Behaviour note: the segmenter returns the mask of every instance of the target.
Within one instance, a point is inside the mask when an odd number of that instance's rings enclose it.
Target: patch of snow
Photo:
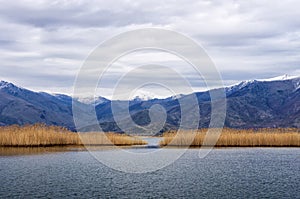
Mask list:
[[[9,92],[14,93],[24,90],[27,90],[21,87],[19,87],[9,82],[4,81],[0,81],[0,90],[5,89],[7,89]]]
[[[141,95],[137,95],[133,97],[128,100],[141,101],[145,101],[150,100],[155,98],[153,96]]]
[[[103,97],[99,97],[101,96],[97,97],[86,97],[78,98],[77,100],[82,103],[86,104],[91,105],[91,104],[96,105],[102,104],[109,101],[109,100]]]
[[[296,92],[299,88],[300,90],[300,79],[299,77],[299,81],[296,82],[295,87]]]
[[[136,90],[138,91],[134,92],[134,94],[130,96],[129,100],[140,101],[145,101],[157,98],[158,96],[155,94],[151,92],[144,90]]]
[[[1,79],[0,84],[0,89],[2,89],[12,87],[13,84],[5,81],[2,81]]]
[[[257,81],[255,80],[246,80],[248,81],[243,81],[237,84],[232,85],[228,87],[225,87],[225,90],[228,95],[235,92],[236,91],[240,90],[245,87],[248,86],[248,85],[253,83]]]

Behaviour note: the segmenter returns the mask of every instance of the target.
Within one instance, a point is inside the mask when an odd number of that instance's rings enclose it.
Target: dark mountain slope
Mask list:
[[[0,81],[0,94],[1,98],[0,103],[0,124],[3,125],[17,124],[24,125],[22,124],[44,123],[50,125],[58,125],[67,127],[74,130],[74,126],[72,114],[71,98],[67,96],[63,96],[61,95],[58,97],[45,93],[41,93],[33,92],[29,90],[18,87],[8,82]]]
[[[225,126],[232,128],[253,128],[276,127],[287,127],[300,128],[300,78],[293,78],[293,79],[266,81],[246,81],[231,87],[225,88],[227,99],[227,108]],[[51,125],[61,125],[73,130],[75,129],[72,114],[72,98],[65,95],[51,95],[47,93],[40,93],[20,88],[8,82],[0,81],[0,125],[20,124],[45,123]],[[129,101],[129,109],[130,115],[123,119],[125,123],[131,119],[136,123],[135,131],[143,130],[150,124],[154,126],[160,125],[150,121],[149,110],[153,105],[158,104],[164,108],[167,114],[166,121],[162,131],[170,129],[177,129],[181,121],[181,111],[179,101],[183,99],[187,99],[192,95],[183,95],[176,98],[172,97],[164,99],[138,100]],[[85,104],[75,100],[76,104],[84,111],[89,112],[90,108],[95,107],[98,119],[101,126],[105,131],[122,131],[116,123],[112,113],[111,106],[112,102],[104,98],[100,98],[94,103]],[[200,118],[199,127],[204,128],[209,126],[211,114],[211,105],[209,91],[196,93],[200,111]],[[197,105],[191,103],[187,100],[186,104],[190,110]],[[93,130],[94,123],[89,125],[85,130]],[[158,118],[162,115],[158,115],[154,118]],[[120,110],[117,109],[117,115]],[[191,118],[196,116],[190,115]]]

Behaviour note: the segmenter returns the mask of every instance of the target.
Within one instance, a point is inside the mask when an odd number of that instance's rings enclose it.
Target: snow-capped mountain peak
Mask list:
[[[76,99],[82,103],[92,105],[90,104],[97,105],[102,104],[109,101],[109,100],[103,97],[99,97],[101,96],[97,97],[91,97],[77,98],[79,99]]]
[[[285,75],[280,76],[272,78],[266,79],[249,80],[240,82],[236,84],[226,87],[225,88],[227,94],[230,94],[241,89],[246,87],[247,86],[256,82],[267,82],[280,81],[295,80],[299,79],[300,80],[300,76],[293,76],[285,74]],[[295,88],[296,90],[300,88],[300,81],[297,81],[295,83]]]
[[[0,89],[12,87],[15,86],[13,84],[2,80],[0,82]]]
[[[146,101],[152,99],[157,98],[157,97],[154,93],[144,90],[139,90],[137,91],[131,96],[129,100],[140,101]]]
[[[255,82],[257,82],[257,80],[246,80],[248,81],[243,81],[237,84],[232,85],[228,87],[225,87],[225,90],[227,94],[230,94],[242,89],[243,88]]]
[[[12,83],[4,81],[0,81],[0,90],[5,90],[6,92],[13,93],[18,93],[16,92],[24,91],[25,89],[21,87],[17,86]]]
[[[300,77],[298,76],[293,76],[286,74],[284,75],[275,77],[267,79],[259,79],[256,81],[282,81],[295,79]]]

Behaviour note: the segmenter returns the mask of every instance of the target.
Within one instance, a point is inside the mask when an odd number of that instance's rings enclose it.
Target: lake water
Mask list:
[[[231,149],[215,149],[203,159],[198,158],[198,149],[190,149],[177,161],[171,165],[155,172],[143,174],[131,174],[115,171],[101,164],[86,151],[61,151],[26,153],[26,155],[18,155],[0,156],[0,198],[14,197],[19,198],[36,198],[40,197],[51,198],[164,198],[300,198],[300,148],[233,148]],[[138,148],[133,150],[156,150],[154,149]]]

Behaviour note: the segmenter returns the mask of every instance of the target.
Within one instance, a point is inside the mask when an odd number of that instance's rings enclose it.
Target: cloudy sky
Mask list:
[[[242,80],[268,78],[285,74],[300,75],[300,22],[299,1],[276,1],[263,0],[251,1],[234,0],[230,1],[188,1],[184,0],[148,1],[139,0],[111,1],[60,0],[36,1],[10,1],[0,0],[0,51],[1,55],[0,78],[30,89],[72,94],[75,77],[87,56],[98,45],[107,39],[125,31],[149,27],[164,28],[177,31],[193,39],[203,47],[215,64],[221,75],[225,85],[233,84]],[[133,65],[153,63],[171,65],[188,74],[188,78],[194,90],[200,90],[204,88],[200,81],[198,75],[191,72],[178,57],[163,54],[159,52],[144,52],[131,55],[118,61],[114,69],[115,74],[121,74]],[[113,85],[107,83],[100,94],[107,97],[110,95]]]

